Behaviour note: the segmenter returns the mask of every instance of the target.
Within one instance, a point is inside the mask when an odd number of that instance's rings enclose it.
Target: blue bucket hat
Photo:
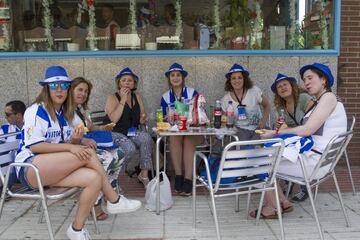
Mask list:
[[[248,71],[240,65],[238,64],[234,64],[226,75],[225,74],[226,79],[230,79],[231,74],[236,72],[240,72],[247,76],[248,77],[250,75]]]
[[[71,78],[70,80],[66,71],[63,67],[59,66],[51,66],[47,68],[45,74],[45,78],[44,80],[39,82],[39,84],[43,86],[50,83],[59,82],[67,82],[71,83]]]
[[[170,67],[168,71],[165,72],[165,76],[169,78],[170,73],[175,71],[179,71],[183,76],[184,78],[187,77],[188,73],[189,72],[185,71],[181,65],[177,63],[173,63]]]
[[[97,144],[97,148],[102,149],[111,149],[116,148],[119,146],[115,144],[114,144],[111,132],[107,131],[95,131],[84,135],[85,138],[89,138],[95,140]]]
[[[334,78],[331,71],[329,67],[323,64],[314,62],[316,63],[303,66],[300,70],[299,72],[301,76],[302,79],[303,77],[303,75],[306,70],[312,69],[316,69],[322,72],[326,78],[328,82],[329,87],[332,87],[334,83]]]
[[[116,80],[122,77],[122,76],[129,75],[133,76],[136,82],[138,82],[138,78],[139,79],[137,75],[133,73],[131,69],[128,67],[126,67],[123,69],[116,75],[115,80]]]
[[[271,86],[271,90],[275,93],[276,93],[276,87],[277,83],[283,80],[286,80],[296,82],[296,79],[294,77],[290,77],[280,73],[278,73],[276,78],[275,80]]]

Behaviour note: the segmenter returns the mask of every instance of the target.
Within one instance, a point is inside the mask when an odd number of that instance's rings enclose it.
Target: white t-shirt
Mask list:
[[[248,89],[248,90],[245,96],[242,100],[242,104],[245,105],[247,120],[248,120],[250,125],[246,126],[241,127],[247,129],[251,130],[255,130],[258,127],[260,119],[262,118],[262,114],[260,104],[261,106],[262,100],[262,92],[259,87],[255,86],[251,87],[253,88]],[[227,92],[221,100],[222,109],[225,113],[228,106],[228,102],[232,100],[235,111],[235,115],[237,119],[238,114],[237,107],[239,104],[239,102],[231,97],[230,92]]]
[[[35,155],[30,149],[30,146],[39,143],[43,142],[52,143],[60,143],[69,142],[70,139],[73,132],[73,126],[69,126],[68,122],[65,119],[62,110],[56,113],[58,119],[55,121],[52,120],[44,105],[35,103],[26,110],[24,116],[24,122],[22,138],[15,160],[15,162],[25,162],[29,158]],[[17,168],[17,175],[20,169]]]
[[[336,107],[324,123],[312,136],[314,143],[313,149],[314,149],[322,153],[331,139],[335,136],[339,134],[345,133],[347,129],[347,118],[345,109],[343,103],[337,101]],[[305,115],[303,121],[304,125],[312,113],[316,108],[315,106],[310,112]]]

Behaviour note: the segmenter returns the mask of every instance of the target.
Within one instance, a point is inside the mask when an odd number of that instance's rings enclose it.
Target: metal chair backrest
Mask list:
[[[104,111],[94,111],[90,113],[90,118],[93,124],[98,125],[102,125],[104,120],[105,120],[106,114],[106,112]]]
[[[356,121],[356,119],[354,115],[352,116],[350,117],[352,118],[348,118],[347,129],[348,131],[352,131],[355,125]]]
[[[330,140],[321,156],[320,160],[318,162],[309,178],[310,182],[315,179],[317,179],[317,176],[320,168],[324,167],[329,166],[329,169],[327,173],[320,178],[327,176],[333,172],[336,165],[346,148],[353,135],[353,131],[347,131],[347,132],[335,136]]]
[[[11,142],[6,142],[0,143],[0,172],[1,182],[4,183],[4,177],[7,171],[9,165],[13,162],[15,157],[16,151],[19,145],[19,141],[15,141]],[[21,132],[17,132],[15,133],[5,134],[0,136],[0,139],[6,139],[7,137],[14,136],[21,134]]]
[[[215,193],[220,187],[220,183],[223,178],[231,178],[235,177],[237,178],[255,176],[261,174],[269,174],[264,180],[265,184],[270,184],[274,183],[276,170],[282,155],[284,148],[284,141],[281,139],[266,139],[268,140],[238,141],[229,143],[224,149],[222,154],[217,177],[215,184],[214,191]],[[270,144],[273,143],[273,145],[264,147],[264,144]]]

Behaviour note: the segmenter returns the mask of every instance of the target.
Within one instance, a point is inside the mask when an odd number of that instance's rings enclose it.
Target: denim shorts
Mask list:
[[[31,185],[28,181],[27,177],[26,177],[29,167],[20,167],[19,174],[19,180],[23,187],[27,188],[28,189],[36,189],[36,188],[31,186]],[[33,160],[35,156],[32,156],[25,160],[25,163],[31,163]]]

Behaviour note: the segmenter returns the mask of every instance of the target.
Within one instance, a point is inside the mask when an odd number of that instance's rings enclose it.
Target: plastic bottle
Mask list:
[[[214,111],[214,127],[218,129],[221,128],[221,117],[222,113],[221,104],[220,100],[216,100],[216,103]]]
[[[234,127],[235,117],[233,103],[232,101],[228,101],[228,106],[226,111],[227,119],[226,127],[228,128],[232,128]]]
[[[285,114],[284,109],[280,109],[280,113],[278,117],[276,122],[276,126],[275,128],[276,134],[277,134],[281,127],[285,122]]]

